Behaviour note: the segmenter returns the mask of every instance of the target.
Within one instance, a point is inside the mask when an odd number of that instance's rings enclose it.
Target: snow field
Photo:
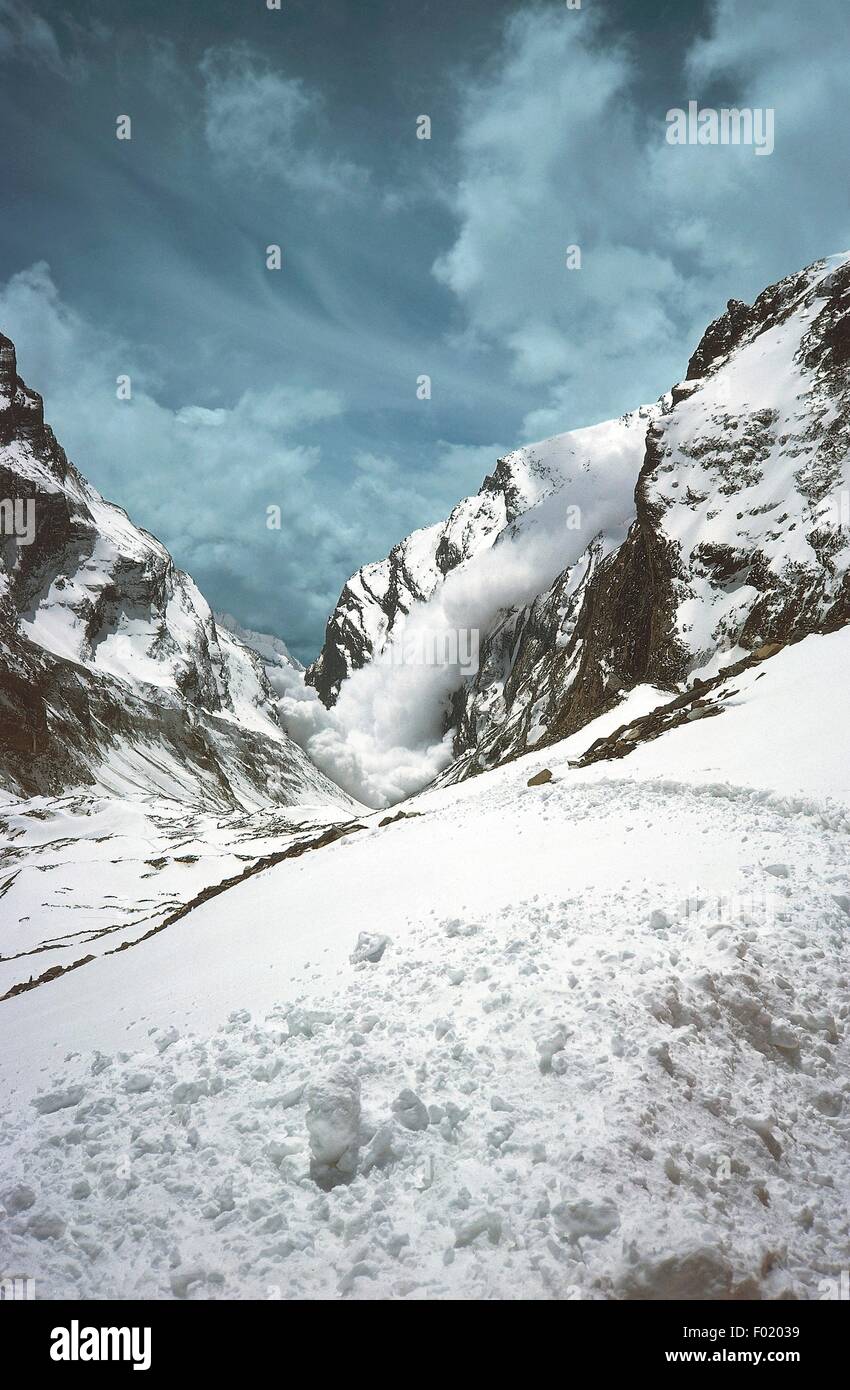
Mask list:
[[[283,864],[208,903],[163,935],[3,1006],[24,1067],[0,1128],[2,1265],[35,1276],[40,1297],[487,1298],[812,1297],[849,1262],[846,1153],[848,1133],[847,950],[850,895],[846,823],[774,798],[627,780],[520,788],[518,767],[420,802],[426,814]],[[390,937],[380,960],[363,959],[360,931]],[[214,1020],[225,998],[244,1006]],[[47,1018],[60,1036],[38,1042]]]

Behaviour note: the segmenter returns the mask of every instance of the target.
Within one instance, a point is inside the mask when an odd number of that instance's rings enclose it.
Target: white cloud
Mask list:
[[[562,430],[638,404],[645,393],[646,359],[663,362],[675,335],[666,312],[671,301],[687,302],[687,288],[671,262],[658,252],[657,225],[640,182],[646,167],[642,130],[629,96],[632,72],[628,55],[615,46],[595,47],[598,21],[588,14],[535,9],[517,13],[507,24],[498,81],[486,80],[466,91],[462,119],[459,180],[453,203],[459,224],[454,244],[433,266],[437,278],[456,293],[476,338],[508,346],[516,377],[535,391],[537,411],[548,410],[547,420]],[[567,269],[567,247],[581,246],[582,269]],[[618,405],[611,409],[610,382],[618,380]]]
[[[323,109],[322,97],[299,78],[286,77],[264,64],[260,58],[244,45],[208,50],[200,66],[204,81],[205,134],[210,150],[226,171],[243,175],[247,171],[262,176],[275,176],[299,191],[318,195],[362,192],[367,173],[349,160],[327,155],[313,133]]]
[[[16,0],[0,0],[0,59],[7,57],[44,64],[56,72],[64,72],[64,65],[60,49],[54,30],[42,17]]]
[[[70,81],[82,79],[89,71],[91,45],[103,39],[107,31],[99,21],[91,19],[82,24],[66,13],[59,15],[59,24],[49,22],[26,0],[0,0],[0,65],[5,59],[18,66],[25,64],[47,71],[53,75]]]
[[[592,422],[653,398],[681,375],[697,338],[731,295],[750,297],[774,279],[848,244],[850,225],[843,182],[830,173],[850,145],[844,90],[850,20],[844,0],[752,0],[743,25],[737,0],[718,0],[707,35],[696,40],[687,56],[679,105],[727,91],[729,104],[775,107],[777,149],[770,158],[754,159],[751,149],[672,148],[665,141],[664,109],[648,116],[638,101],[630,55],[601,34],[602,18],[591,9],[533,8],[514,13],[506,25],[499,68],[463,88],[456,182],[447,191],[458,222],[454,241],[434,264],[434,273],[456,296],[465,317],[454,339],[509,350],[514,376],[536,399],[525,426],[536,434]],[[582,269],[566,268],[566,247],[581,246]]]

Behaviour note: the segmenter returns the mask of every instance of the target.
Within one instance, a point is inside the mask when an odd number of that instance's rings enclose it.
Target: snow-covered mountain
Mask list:
[[[838,1299],[848,1255],[847,1115],[850,1108],[850,775],[848,559],[850,257],[833,257],[728,310],[706,331],[683,380],[655,406],[512,453],[447,522],[416,533],[347,584],[307,688],[282,642],[215,618],[163,549],[88,488],[57,447],[5,344],[0,493],[38,505],[32,542],[3,540],[0,876],[0,1156],[0,1267],[36,1278],[38,1298]],[[480,628],[478,671],[441,676],[379,660],[433,623]],[[393,815],[351,805],[284,736],[276,720],[286,709],[324,765],[392,800],[431,781]],[[296,804],[281,810],[264,783],[275,775]]]
[[[419,604],[429,601],[447,578],[490,550],[501,539],[526,540],[533,549],[543,526],[560,529],[566,543],[582,528],[576,509],[588,504],[595,518],[600,501],[606,502],[613,537],[628,520],[635,475],[640,465],[647,426],[657,413],[657,407],[644,407],[614,421],[564,434],[520,449],[499,460],[493,474],[486,477],[479,492],[460,501],[445,521],[414,532],[396,545],[384,560],[363,566],[345,585],[329,619],[322,651],[307,672],[307,679],[328,707],[336,702],[342,681],[385,649],[399,626]],[[557,557],[555,535],[549,551]]]
[[[477,496],[461,502],[446,522],[415,533],[396,546],[385,561],[362,568],[345,587],[330,621],[322,654],[306,676],[328,706],[338,699],[341,683],[387,646],[400,617],[422,610],[452,575],[474,574],[485,552],[525,551],[535,539],[542,519],[561,520],[564,560],[531,600],[506,604],[481,631],[478,670],[458,680],[443,727],[454,730],[452,778],[497,765],[504,759],[563,738],[617,704],[642,681],[676,694],[684,684],[770,645],[838,627],[850,614],[850,462],[847,457],[850,434],[850,257],[829,257],[763,291],[751,307],[735,300],[707,330],[690,361],[686,377],[657,403],[616,421],[557,437],[504,458]],[[577,483],[585,479],[612,504],[601,527],[598,506],[581,512],[582,554],[569,534],[570,508],[585,500]],[[453,603],[456,621],[463,623],[463,603]],[[631,475],[623,495],[623,464]]]
[[[266,672],[272,682],[279,672],[303,671],[303,665],[294,658],[283,640],[276,636],[244,628],[232,615],[225,613],[215,613],[215,620],[219,630],[224,629],[261,658]]]
[[[71,464],[44,421],[41,398],[18,378],[14,346],[0,337],[0,496],[3,524],[0,540],[0,787],[13,794],[57,793],[82,784],[105,792],[152,792],[221,808],[282,803],[351,804],[282,731],[266,670],[276,662],[292,662],[283,646],[258,648],[251,635],[217,624],[206,601],[157,540],[133,524],[122,510],[104,500]]]

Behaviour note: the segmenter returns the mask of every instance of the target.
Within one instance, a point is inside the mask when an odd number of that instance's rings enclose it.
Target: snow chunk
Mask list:
[[[125,1085],[125,1090],[130,1094],[140,1094],[149,1090],[153,1084],[153,1078],[150,1074],[138,1072],[133,1074],[127,1078]]]
[[[27,1224],[27,1229],[37,1240],[59,1239],[64,1233],[67,1224],[55,1213],[35,1213],[29,1220]]]
[[[495,1245],[499,1243],[502,1233],[502,1218],[497,1212],[485,1211],[478,1214],[460,1226],[456,1232],[454,1244],[456,1248],[462,1248],[470,1245],[480,1236],[486,1233],[491,1244]]]
[[[702,1245],[690,1250],[641,1259],[634,1247],[629,1251],[633,1267],[625,1272],[618,1282],[618,1292],[622,1298],[640,1300],[711,1300],[728,1298],[731,1289],[733,1273],[730,1263],[718,1250],[707,1245]]]
[[[79,1105],[84,1095],[84,1088],[80,1086],[73,1086],[64,1091],[53,1092],[43,1096],[34,1098],[31,1103],[40,1115],[52,1114],[62,1109],[73,1107]]]
[[[185,1081],[177,1084],[170,1093],[173,1105],[191,1105],[203,1096],[207,1095],[209,1089],[207,1081],[203,1079],[199,1081]]]
[[[552,1214],[560,1231],[574,1241],[584,1237],[600,1239],[608,1235],[620,1225],[620,1218],[617,1206],[609,1198],[596,1201],[587,1198],[583,1198],[572,1202],[562,1202],[553,1208]]]
[[[789,868],[785,863],[774,863],[765,866],[765,872],[775,877],[782,878],[788,878],[790,873]]]
[[[376,963],[380,961],[390,940],[387,935],[361,932],[358,937],[357,943],[354,951],[349,958],[353,964],[358,964],[363,962]]]
[[[412,1131],[420,1131],[426,1129],[429,1124],[429,1117],[427,1109],[419,1098],[409,1089],[404,1089],[393,1103],[392,1110],[395,1116],[404,1127]]]
[[[308,1106],[306,1119],[311,1151],[310,1176],[317,1185],[327,1191],[339,1184],[350,1182],[357,1171],[361,1111],[359,1078],[348,1068],[341,1065],[324,1081],[311,1086],[307,1092]]]
[[[8,1190],[3,1194],[2,1201],[8,1215],[14,1215],[29,1209],[36,1203],[36,1193],[29,1185],[20,1184]]]
[[[538,1041],[537,1046],[539,1057],[539,1067],[541,1072],[545,1074],[553,1069],[553,1056],[564,1049],[567,1039],[567,1034],[563,1027],[559,1026]]]

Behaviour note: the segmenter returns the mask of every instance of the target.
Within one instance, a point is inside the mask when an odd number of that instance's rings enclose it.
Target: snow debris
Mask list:
[[[354,951],[350,957],[352,963],[357,964],[365,962],[376,963],[382,959],[387,946],[390,942],[390,938],[385,935],[365,932],[361,932],[358,937],[357,943]]]
[[[310,1175],[314,1182],[326,1191],[339,1184],[351,1182],[356,1172],[360,1140],[360,1083],[356,1075],[348,1068],[340,1066],[324,1081],[310,1086],[307,1093],[308,1106],[306,1119],[311,1151]]]
[[[429,1113],[425,1106],[416,1094],[408,1089],[404,1089],[392,1103],[392,1111],[399,1122],[405,1128],[412,1131],[418,1131],[427,1129],[429,1122]]]

